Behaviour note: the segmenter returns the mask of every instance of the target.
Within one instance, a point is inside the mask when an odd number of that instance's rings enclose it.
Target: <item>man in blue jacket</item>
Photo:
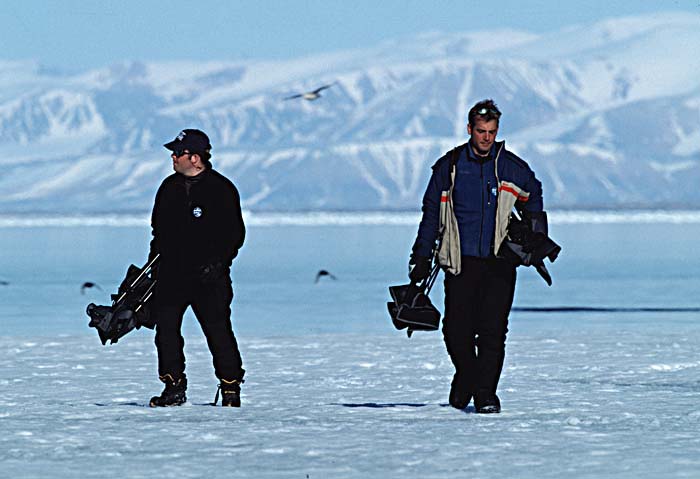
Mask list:
[[[469,110],[467,130],[470,136],[469,142],[450,151],[436,162],[423,201],[423,214],[409,264],[411,282],[421,282],[429,275],[433,253],[442,230],[446,229],[440,203],[451,202],[458,246],[457,261],[448,267],[441,261],[445,274],[445,316],[443,322],[443,333],[448,352],[455,367],[449,398],[449,404],[458,409],[465,409],[473,398],[478,413],[500,413],[500,402],[496,392],[504,360],[508,317],[513,299],[516,277],[516,265],[498,255],[513,207],[524,213],[534,226],[546,234],[546,217],[543,212],[541,184],[527,164],[505,148],[504,142],[495,142],[501,114],[493,100],[482,100]]]

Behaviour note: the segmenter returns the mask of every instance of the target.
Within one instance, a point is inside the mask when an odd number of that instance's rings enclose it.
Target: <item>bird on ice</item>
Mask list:
[[[334,280],[338,279],[332,274],[326,270],[322,270],[324,269],[320,270],[319,270],[317,274],[315,279],[315,283],[318,283],[320,278],[323,276],[327,276]]]
[[[93,288],[93,287],[101,291],[103,291],[101,287],[95,283],[91,282],[84,282],[81,286],[81,294],[85,294],[85,290],[88,289]]]
[[[312,91],[297,94],[284,98],[284,100],[296,99],[297,98],[302,98],[309,101],[313,101],[321,97],[320,92],[334,85],[336,83],[330,83],[332,84],[327,84],[320,87]]]

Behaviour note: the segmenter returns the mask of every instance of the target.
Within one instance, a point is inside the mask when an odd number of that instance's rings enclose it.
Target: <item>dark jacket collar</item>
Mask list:
[[[471,142],[467,142],[466,147],[466,156],[469,161],[474,161],[480,163],[485,163],[492,160],[496,157],[501,146],[504,146],[504,140],[499,142],[495,142],[490,149],[488,155],[484,157],[475,154],[471,146]]]

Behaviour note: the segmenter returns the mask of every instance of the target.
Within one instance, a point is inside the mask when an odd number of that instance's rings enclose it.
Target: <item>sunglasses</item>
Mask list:
[[[186,150],[173,150],[171,154],[171,156],[176,156],[174,157],[178,158],[184,155],[188,155],[192,154],[188,151]]]
[[[502,114],[499,110],[486,107],[482,107],[474,112],[477,115],[485,115],[489,113],[499,116]]]

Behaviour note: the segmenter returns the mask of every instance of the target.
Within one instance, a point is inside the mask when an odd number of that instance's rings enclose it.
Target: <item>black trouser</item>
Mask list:
[[[479,390],[487,390],[495,394],[503,365],[505,354],[505,344],[509,314],[513,300],[516,277],[515,267],[503,259],[467,257],[463,256],[460,275],[447,274],[445,280],[445,317],[443,321],[443,333],[448,352],[456,370],[456,377],[461,384],[464,391],[474,393]]]
[[[236,339],[232,330],[230,306],[233,296],[230,277],[227,275],[211,283],[203,284],[197,280],[192,279],[173,284],[159,281],[154,298],[154,312],[156,316],[156,328],[155,343],[157,348],[159,376],[164,377],[169,374],[174,380],[183,377],[185,368],[184,341],[181,332],[183,318],[186,308],[190,305],[204,333],[212,356],[216,377],[228,381],[236,380],[241,381],[245,372],[242,368],[242,362]]]

